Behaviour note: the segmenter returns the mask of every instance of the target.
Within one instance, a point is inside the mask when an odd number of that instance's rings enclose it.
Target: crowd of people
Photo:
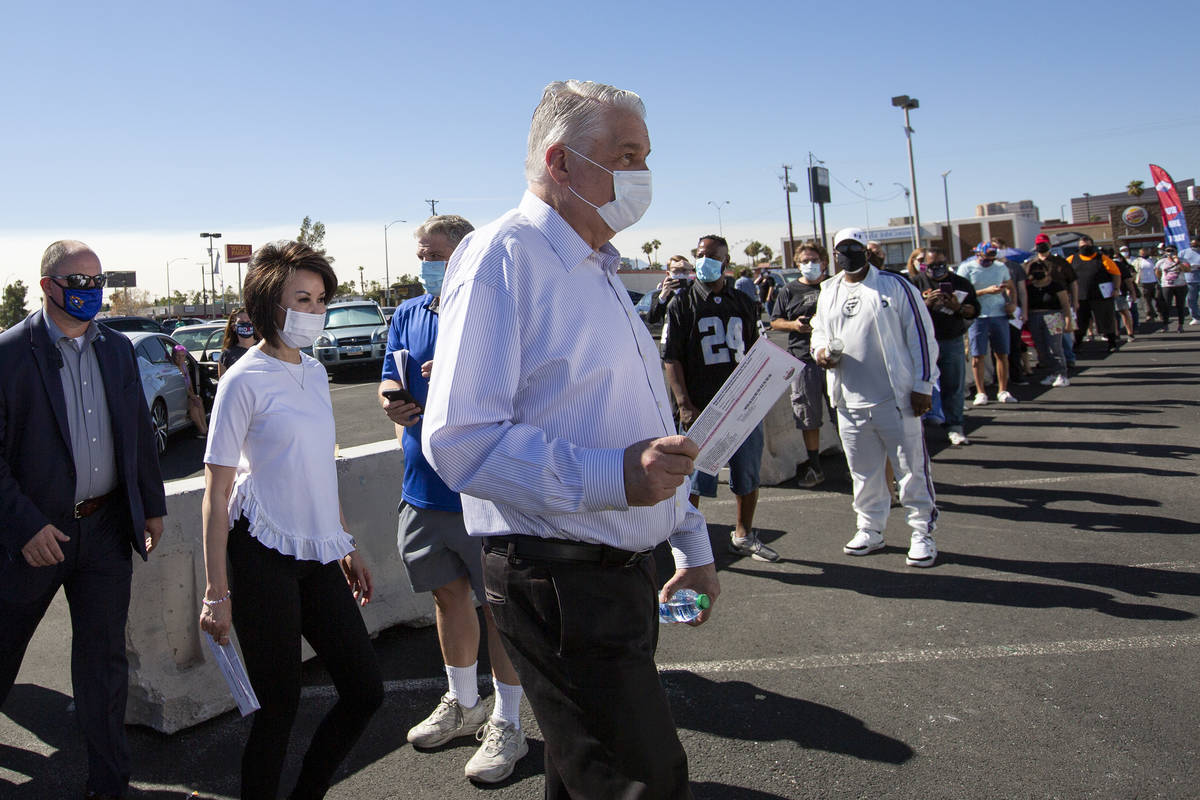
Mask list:
[[[692,256],[674,256],[650,307],[651,320],[665,320],[660,352],[619,281],[612,236],[637,222],[650,204],[649,137],[638,95],[597,83],[570,81],[549,84],[532,118],[525,163],[527,190],[517,207],[480,229],[456,215],[433,216],[415,232],[425,294],[401,304],[392,317],[377,398],[405,453],[396,542],[413,592],[432,592],[447,689],[433,710],[405,735],[419,749],[474,735],[481,744],[464,766],[465,777],[481,783],[502,782],[529,751],[519,712],[526,698],[544,738],[545,797],[689,798],[688,765],[655,664],[659,603],[686,587],[710,598],[692,626],[709,620],[721,591],[700,496],[714,497],[717,477],[694,469],[698,448],[684,434],[765,330],[787,332],[787,347],[800,362],[790,400],[806,451],[798,484],[811,488],[824,482],[820,436],[825,410],[835,419],[851,475],[857,528],[842,550],[851,557],[879,552],[890,505],[902,504],[911,533],[905,564],[923,569],[935,565],[937,509],[922,417],[940,413],[952,445],[963,446],[966,356],[970,352],[977,406],[989,402],[985,377],[993,360],[999,403],[1016,402],[1008,386],[1028,374],[1018,355],[1027,325],[1048,384],[1063,386],[1090,324],[1110,348],[1119,345],[1116,323],[1156,286],[1148,315],[1196,306],[1189,258],[1167,251],[1155,265],[1099,253],[1088,239],[1069,260],[1051,254],[1047,241],[1026,265],[1002,259],[1003,242],[986,243],[955,270],[937,247],[914,252],[903,275],[882,269],[882,251],[855,227],[837,232],[831,253],[809,241],[793,253],[801,278],[780,288],[765,271],[737,286],[729,277],[729,245],[720,235],[702,235]],[[198,625],[222,645],[235,630],[258,702],[239,766],[242,798],[276,798],[301,697],[301,637],[309,642],[330,674],[339,696],[308,742],[291,798],[322,798],[383,700],[382,673],[359,610],[375,594],[374,578],[341,509],[334,457],[334,422],[326,369],[303,351],[321,334],[338,281],[327,257],[303,243],[278,241],[255,252],[244,287],[245,306],[229,316],[207,441],[202,519],[206,578]],[[95,322],[105,278],[99,257],[80,241],[59,241],[41,260],[43,308],[0,336],[0,508],[8,523],[0,534],[0,703],[8,696],[30,639],[60,585],[66,588],[72,619],[72,680],[88,757],[87,797],[124,797],[132,770],[123,726],[128,674],[124,640],[134,551],[147,558],[162,536],[166,502],[150,423],[129,341]],[[754,531],[764,436],[760,424],[730,458],[730,485],[738,508],[728,550],[764,562],[780,558]],[[660,588],[652,551],[668,541],[676,570]],[[480,646],[487,646],[493,698],[481,697],[477,672]]]

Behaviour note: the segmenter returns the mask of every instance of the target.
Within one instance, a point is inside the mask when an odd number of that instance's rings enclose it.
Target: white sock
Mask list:
[[[456,699],[463,708],[473,708],[479,701],[477,678],[477,661],[466,667],[457,667],[449,665],[445,667],[449,682],[449,694],[452,699]]]
[[[502,720],[514,725],[517,730],[521,729],[519,712],[523,689],[521,685],[510,685],[501,682],[493,676],[493,684],[496,696],[495,705],[491,716],[493,720]]]

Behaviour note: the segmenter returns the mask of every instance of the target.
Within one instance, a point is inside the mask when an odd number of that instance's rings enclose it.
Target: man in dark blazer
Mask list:
[[[65,587],[72,623],[72,674],[77,718],[87,746],[89,763],[86,797],[121,797],[128,789],[130,758],[124,728],[128,675],[125,641],[134,549],[145,559],[162,534],[165,499],[155,442],[133,349],[127,338],[92,320],[100,306],[104,280],[99,258],[81,242],[63,241],[50,245],[42,259],[40,284],[45,297],[43,308],[0,335],[0,706],[11,689],[30,639],[59,587]]]

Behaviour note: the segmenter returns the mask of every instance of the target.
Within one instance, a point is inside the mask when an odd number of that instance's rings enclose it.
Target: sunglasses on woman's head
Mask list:
[[[66,288],[77,289],[102,288],[106,285],[107,275],[102,273],[96,275],[76,274],[50,276]]]

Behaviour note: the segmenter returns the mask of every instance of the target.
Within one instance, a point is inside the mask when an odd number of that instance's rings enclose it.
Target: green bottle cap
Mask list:
[[[704,610],[709,608],[711,604],[710,597],[706,594],[698,594],[696,598],[696,604],[699,609]]]

